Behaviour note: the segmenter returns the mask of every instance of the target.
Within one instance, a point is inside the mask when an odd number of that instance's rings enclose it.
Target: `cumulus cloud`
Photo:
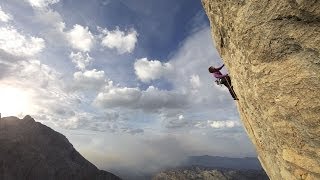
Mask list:
[[[138,33],[133,29],[127,32],[120,31],[118,27],[116,30],[110,31],[106,29],[102,30],[103,35],[102,42],[101,41],[102,46],[107,47],[105,48],[115,49],[117,50],[119,54],[130,53],[135,49],[135,46],[137,42]]]
[[[52,4],[58,3],[60,0],[27,0],[30,4],[32,7],[39,8],[43,8],[48,6]]]
[[[143,82],[149,82],[149,81],[158,79],[165,75],[166,75],[172,71],[173,71],[174,68],[173,67],[170,63],[163,63],[157,60],[149,60],[146,58],[141,58],[143,59],[138,59],[134,64],[134,66],[135,72],[138,78]]]
[[[6,51],[5,52],[15,56],[26,57],[30,57],[35,55],[41,52],[45,47],[45,41],[41,38],[30,36],[26,36],[18,32],[15,28],[11,27],[1,27],[0,30],[0,50]]]
[[[8,22],[8,21],[12,20],[12,16],[11,15],[6,13],[2,10],[2,9],[0,5],[0,21],[4,22]]]
[[[73,88],[82,89],[97,89],[101,87],[105,82],[105,72],[103,71],[99,71],[95,69],[91,70],[87,70],[83,72],[81,71],[75,72],[73,75],[73,77],[75,81],[75,87]]]
[[[72,61],[76,66],[78,69],[82,70],[82,71],[86,69],[86,68],[93,60],[93,58],[88,54],[90,53],[79,52],[77,53],[71,52],[70,56],[69,56]]]
[[[70,44],[73,48],[81,51],[86,52],[90,51],[93,46],[94,42],[94,37],[91,32],[90,32],[88,27],[84,27],[80,25],[77,24],[72,27],[74,28],[67,32],[67,38]]]
[[[158,111],[162,109],[169,109],[184,108],[187,104],[188,98],[185,94],[177,92],[172,91],[160,90],[152,86],[145,90],[141,90],[138,88],[133,88],[114,86],[112,82],[109,83],[102,92],[99,93],[95,100],[95,104],[101,107],[106,108],[116,108],[118,107],[128,109],[139,109],[148,112],[154,112]]]
[[[107,86],[104,88],[103,92],[100,92],[97,96],[95,100],[95,102],[98,106],[103,107],[125,107],[125,106],[129,107],[135,105],[139,100],[142,94],[139,88],[134,88],[122,87],[114,86],[112,81],[109,81]]]

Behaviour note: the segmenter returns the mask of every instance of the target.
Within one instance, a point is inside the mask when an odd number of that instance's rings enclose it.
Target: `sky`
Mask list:
[[[21,118],[29,114],[38,121],[64,134],[82,155],[101,169],[110,170],[123,169],[137,171],[142,169],[146,171],[155,171],[160,168],[177,164],[188,156],[205,155],[236,157],[256,156],[255,150],[247,136],[240,120],[236,105],[226,88],[214,84],[214,80],[207,70],[210,65],[219,66],[223,63],[214,47],[211,36],[209,22],[199,0],[191,1],[177,0],[8,0],[2,0],[0,4],[0,110],[3,116],[17,116]],[[222,73],[228,73],[225,68]]]

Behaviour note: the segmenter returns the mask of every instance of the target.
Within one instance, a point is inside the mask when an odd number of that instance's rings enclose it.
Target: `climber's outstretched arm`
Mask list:
[[[224,67],[224,64],[220,67],[215,69],[220,70]]]

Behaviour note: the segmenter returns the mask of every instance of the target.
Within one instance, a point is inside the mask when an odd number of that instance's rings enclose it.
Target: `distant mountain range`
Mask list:
[[[267,175],[266,175],[264,171],[254,170],[242,170],[220,169],[210,168],[196,167],[191,167],[187,168],[179,168],[167,170],[156,174],[152,179],[153,180],[267,180],[269,179]]]
[[[205,155],[203,156],[193,156],[189,157],[182,163],[180,167],[173,168],[165,170],[154,175],[152,180],[213,180],[268,180],[268,177],[262,168],[258,159],[253,157],[239,158],[222,157]]]
[[[212,167],[219,168],[223,168],[241,170],[259,170],[263,169],[258,159],[254,157],[236,158],[225,157],[213,156],[203,155],[205,156],[194,156],[188,157],[186,161],[182,163],[182,166],[194,166],[207,167],[214,168]]]
[[[177,167],[172,167],[166,168],[156,173],[152,174],[143,173],[139,173],[131,174],[133,173],[126,174],[123,172],[118,172],[119,176],[120,176],[125,180],[151,180],[149,179],[158,180],[268,180],[268,177],[262,168],[258,159],[254,157],[239,158],[235,158],[203,155],[205,156],[190,156]]]

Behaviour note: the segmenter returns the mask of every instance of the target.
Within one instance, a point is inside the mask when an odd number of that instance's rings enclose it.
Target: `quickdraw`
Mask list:
[[[220,79],[217,79],[215,80],[216,84],[222,86],[222,79],[218,78]]]

